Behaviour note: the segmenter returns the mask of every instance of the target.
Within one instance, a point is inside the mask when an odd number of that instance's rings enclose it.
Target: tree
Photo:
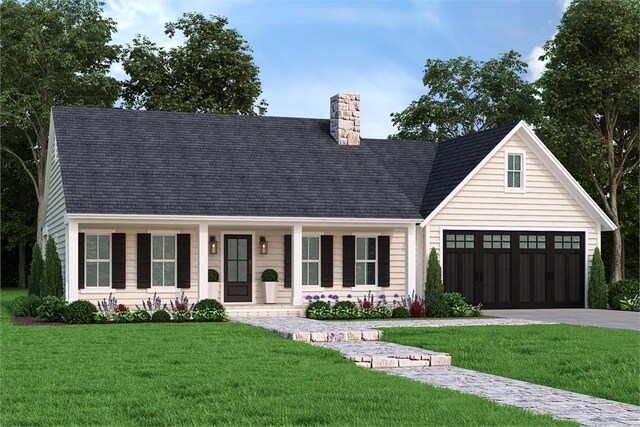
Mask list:
[[[110,66],[118,58],[119,46],[109,44],[116,25],[111,19],[103,17],[100,3],[95,0],[78,1],[70,0],[31,0],[23,3],[16,0],[4,0],[0,5],[2,22],[0,94],[1,111],[0,120],[3,135],[10,129],[20,130],[20,138],[2,139],[2,149],[19,162],[35,191],[38,205],[37,216],[37,241],[41,241],[42,225],[44,217],[44,186],[47,155],[50,111],[52,105],[74,105],[112,107],[118,96],[120,85],[114,78],[107,76]]]
[[[442,273],[440,264],[437,253],[435,248],[432,248],[429,255],[425,287],[425,295],[428,299],[434,297],[439,298],[444,292],[442,280]]]
[[[40,296],[40,286],[43,274],[44,269],[44,265],[41,251],[40,247],[37,243],[33,245],[32,255],[29,278],[28,279],[28,292],[33,295]]]
[[[528,65],[519,59],[520,55],[514,51],[509,51],[499,58],[486,61],[477,61],[467,57],[460,57],[448,60],[428,59],[425,68],[423,83],[427,89],[427,94],[414,101],[403,112],[391,114],[393,124],[398,127],[399,133],[392,138],[434,141],[442,141],[515,121],[525,120],[531,123],[538,123],[542,110],[534,86],[521,78]]]
[[[61,263],[54,240],[50,237],[49,237],[46,244],[45,253],[44,268],[40,285],[40,296],[55,296],[64,297],[64,290],[62,274]]]
[[[596,248],[593,254],[588,287],[588,307],[594,309],[607,309],[608,292],[608,288],[605,277],[604,265],[601,257],[599,248]]]
[[[640,94],[637,21],[640,14],[640,5],[632,0],[598,2],[575,0],[562,16],[557,35],[545,44],[543,59],[548,60],[547,67],[539,82],[550,127],[555,131],[556,144],[562,146],[566,157],[574,157],[572,170],[582,169],[592,185],[605,211],[618,228],[613,234],[613,243],[611,281],[616,282],[622,278],[623,235],[627,226],[623,217],[635,213],[619,211],[623,184],[630,176],[629,185],[636,186],[638,182],[638,152],[639,110],[638,101]],[[632,203],[638,211],[637,199]],[[637,221],[632,226],[637,227]]]
[[[227,18],[212,15],[209,19],[199,13],[185,13],[181,19],[165,24],[165,33],[172,39],[179,30],[186,38],[185,43],[177,47],[166,49],[159,47],[146,37],[137,36],[125,50],[122,56],[123,69],[131,77],[123,86],[124,107],[137,109],[236,114],[265,114],[267,105],[265,100],[257,101],[262,90],[258,75],[258,67],[254,64],[250,46],[235,29],[227,28]]]

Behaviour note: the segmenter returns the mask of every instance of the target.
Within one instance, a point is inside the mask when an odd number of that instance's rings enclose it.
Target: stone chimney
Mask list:
[[[352,94],[337,94],[330,98],[330,131],[333,138],[337,141],[339,145],[360,145],[360,95]]]

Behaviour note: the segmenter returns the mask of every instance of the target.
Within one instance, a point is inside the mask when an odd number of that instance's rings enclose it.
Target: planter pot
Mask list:
[[[263,282],[264,287],[265,301],[268,304],[275,304],[277,300],[277,296],[278,282]]]
[[[219,282],[208,282],[209,288],[209,298],[215,299],[220,302],[222,302],[221,287],[221,283]]]

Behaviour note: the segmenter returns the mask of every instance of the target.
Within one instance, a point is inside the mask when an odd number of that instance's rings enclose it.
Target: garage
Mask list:
[[[482,303],[484,308],[584,308],[585,294],[585,234],[580,232],[534,231],[488,231],[444,230],[443,280],[445,291],[461,293],[466,299],[474,304]]]

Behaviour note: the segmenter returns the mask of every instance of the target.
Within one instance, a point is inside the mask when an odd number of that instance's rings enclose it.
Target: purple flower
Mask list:
[[[307,300],[312,300],[312,296],[308,295],[304,298]]]
[[[380,294],[378,298],[384,300],[386,298],[385,294]]]
[[[315,300],[319,300],[320,299],[318,295],[314,295],[313,298]]]
[[[326,298],[324,293],[323,295],[322,293],[321,298],[321,299],[325,299]]]
[[[352,297],[352,294],[348,294],[347,297],[349,299],[353,298]]]
[[[394,294],[394,298],[398,298],[400,296],[397,294],[398,293]]]

